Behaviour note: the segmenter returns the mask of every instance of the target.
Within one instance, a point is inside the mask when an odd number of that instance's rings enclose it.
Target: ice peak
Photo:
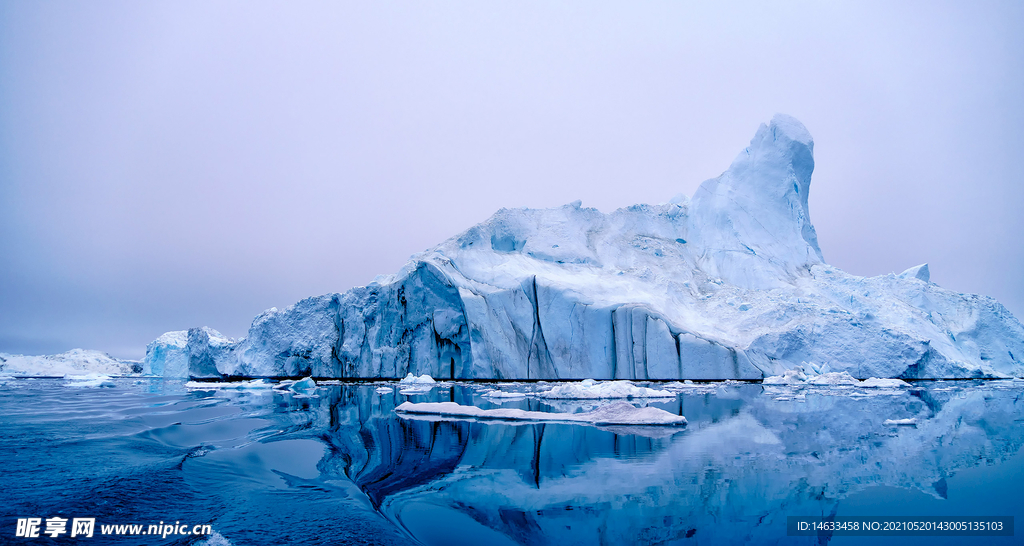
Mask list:
[[[738,155],[728,170],[717,178],[704,182],[698,189],[692,201],[691,218],[693,230],[703,235],[698,240],[703,265],[711,272],[742,286],[750,288],[773,286],[823,260],[809,215],[808,198],[811,176],[814,166],[812,137],[797,119],[778,113],[769,123],[760,126],[749,146]]]

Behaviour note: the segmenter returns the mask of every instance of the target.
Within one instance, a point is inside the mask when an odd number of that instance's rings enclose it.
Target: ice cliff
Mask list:
[[[307,298],[284,310],[271,309],[256,317],[246,338],[233,343],[202,329],[170,334],[175,343],[151,344],[150,354],[174,344],[175,360],[165,358],[164,375],[183,374],[186,367],[192,376],[312,376],[342,378],[398,378],[410,373],[440,378],[563,379],[759,379],[802,366],[820,373],[847,372],[854,377],[939,378],[1024,376],[1024,327],[993,298],[957,293],[930,283],[926,264],[900,273],[867,278],[850,275],[825,263],[809,216],[808,196],[814,163],[812,137],[797,119],[777,114],[719,177],[702,183],[691,201],[684,198],[662,205],[635,205],[606,214],[577,202],[555,209],[502,209],[486,221],[414,257],[397,273],[343,293]]]

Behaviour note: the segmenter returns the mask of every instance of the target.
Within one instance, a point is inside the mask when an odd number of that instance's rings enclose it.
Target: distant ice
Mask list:
[[[399,384],[404,385],[431,385],[437,382],[430,376],[425,374],[418,377],[411,373],[409,373],[406,377],[399,381]]]
[[[138,362],[118,360],[105,353],[93,350],[73,349],[64,353],[53,355],[34,356],[16,355],[0,353],[0,372],[5,375],[26,376],[64,377],[68,375],[79,375],[93,373],[107,375],[125,375],[138,372],[141,368]]]
[[[600,399],[676,397],[676,395],[669,391],[636,386],[632,382],[623,380],[598,382],[592,379],[586,379],[578,383],[574,382],[556,386],[549,390],[536,393],[537,397],[552,399]]]
[[[845,371],[837,372],[814,373],[813,371],[805,372],[801,365],[793,369],[787,370],[783,375],[766,377],[761,383],[765,385],[814,386],[845,386],[865,388],[890,389],[910,387],[908,383],[899,379],[891,379],[869,378],[862,381],[858,380]]]
[[[899,379],[875,378],[872,377],[859,382],[856,386],[864,388],[909,388],[911,384]]]
[[[649,407],[638,408],[627,402],[621,401],[612,403],[589,412],[581,413],[551,413],[513,409],[483,409],[473,406],[466,406],[451,402],[427,403],[416,403],[406,402],[398,406],[395,411],[401,414],[433,415],[440,416],[490,420],[512,421],[585,423],[599,426],[610,425],[642,425],[647,426],[686,425],[685,417],[676,415],[661,409]]]
[[[271,388],[275,386],[271,383],[261,379],[254,379],[256,380],[229,382],[204,382],[190,381],[184,384],[187,389],[205,390],[228,389],[254,389]]]
[[[481,395],[485,397],[498,398],[506,398],[513,399],[524,398],[527,396],[525,393],[513,392],[509,392],[498,390],[489,390]]]
[[[381,394],[389,394],[394,392],[394,389],[390,387],[383,386],[381,387],[376,388],[375,392]]]

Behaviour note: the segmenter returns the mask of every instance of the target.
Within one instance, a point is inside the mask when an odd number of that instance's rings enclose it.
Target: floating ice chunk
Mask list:
[[[189,381],[184,386],[189,389],[202,390],[233,389],[251,389],[272,388],[274,385],[262,379],[253,379],[255,380],[230,382],[207,382]]]
[[[381,394],[389,394],[393,392],[393,388],[384,386],[375,389],[375,392]]]
[[[78,375],[69,374],[65,376],[67,386],[76,387],[90,387],[105,388],[116,387],[111,377],[103,374],[91,373],[90,374]]]
[[[431,384],[435,384],[436,382],[433,378],[425,374],[418,377],[413,375],[412,373],[408,373],[406,377],[399,381],[400,384],[405,385],[416,384],[414,385]]]
[[[801,385],[805,383],[807,378],[800,366],[794,369],[786,370],[782,376],[772,376],[764,378],[762,383],[766,385]]]
[[[806,382],[808,385],[821,386],[853,386],[858,384],[858,380],[845,371],[840,372],[831,372],[809,376]]]
[[[828,387],[839,386],[853,386],[863,388],[873,388],[884,389],[905,388],[911,385],[899,379],[871,378],[861,381],[853,377],[847,371],[837,372],[828,372],[820,374],[805,374],[801,367],[786,371],[783,376],[773,376],[765,378],[761,383],[768,385],[815,386],[824,386]]]
[[[486,392],[481,396],[496,398],[525,398],[527,394],[523,393],[513,392],[509,392],[498,390],[490,390]]]
[[[906,418],[904,419],[888,419],[883,422],[883,425],[892,426],[916,426],[916,418]]]
[[[317,390],[317,383],[311,377],[307,377],[294,382],[288,386],[289,390],[300,393],[307,393]]]
[[[416,403],[406,402],[398,406],[395,411],[400,414],[430,415],[448,417],[456,417],[487,420],[518,421],[528,421],[532,422],[547,421],[590,424],[599,426],[610,425],[643,425],[647,426],[686,425],[685,417],[676,415],[661,409],[648,407],[638,408],[627,402],[615,402],[586,413],[551,413],[513,409],[483,409],[473,406],[466,406],[451,402],[429,403]]]
[[[623,380],[599,382],[592,379],[586,379],[578,383],[569,383],[556,386],[551,389],[537,393],[536,396],[543,398],[556,399],[598,399],[675,397],[676,395],[669,391],[636,386],[632,382]]]
[[[857,384],[858,387],[867,388],[906,388],[910,387],[910,384],[900,379],[876,378],[872,377],[864,380]]]

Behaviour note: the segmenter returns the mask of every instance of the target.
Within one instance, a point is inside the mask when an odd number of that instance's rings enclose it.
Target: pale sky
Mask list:
[[[266,308],[287,306],[306,296],[343,291],[399,269],[409,257],[485,219],[500,207],[553,207],[578,199],[605,212],[636,203],[661,203],[723,172],[761,124],[778,111],[798,117],[816,139],[810,211],[826,261],[857,275],[885,274],[928,261],[934,282],[951,289],[992,296],[1024,318],[1024,169],[1024,2],[1002,2],[757,2],[36,2],[0,0],[0,352],[43,354],[79,347],[103,350],[121,358],[142,358],[147,343],[165,331],[208,325],[234,337],[244,335],[253,317]]]

